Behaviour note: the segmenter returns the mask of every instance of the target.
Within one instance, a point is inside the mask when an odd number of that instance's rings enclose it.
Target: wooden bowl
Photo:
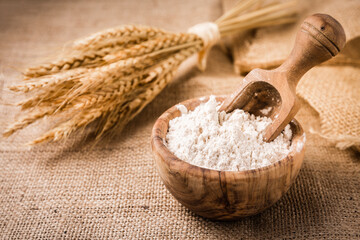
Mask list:
[[[174,106],[159,117],[154,126],[152,132],[151,140],[152,150],[157,169],[162,180],[169,191],[177,200],[189,209],[203,217],[220,220],[233,220],[238,218],[256,214],[264,210],[272,205],[284,195],[295,180],[298,174],[302,164],[304,156],[304,147],[305,136],[302,128],[296,120],[291,121],[291,128],[293,133],[293,137],[291,141],[291,151],[287,157],[268,166],[256,169],[244,171],[223,171],[208,169],[190,164],[178,158],[172,153],[168,149],[164,144],[170,120],[181,115],[181,112]],[[198,99],[193,99],[180,103],[185,106],[190,110],[194,110],[200,103],[207,102],[209,97]],[[222,96],[215,98],[219,101],[223,101],[225,97]]]

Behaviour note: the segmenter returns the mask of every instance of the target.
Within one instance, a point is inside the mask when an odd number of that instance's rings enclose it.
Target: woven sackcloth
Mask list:
[[[360,189],[359,184],[360,164],[359,155],[351,150],[340,151],[318,136],[308,132],[304,162],[298,178],[287,194],[273,206],[259,215],[232,222],[216,222],[199,217],[178,203],[165,188],[156,171],[150,147],[150,136],[153,125],[159,115],[174,104],[189,98],[212,94],[229,94],[243,78],[233,73],[233,64],[218,46],[210,52],[206,71],[202,73],[196,68],[196,57],[184,63],[171,84],[129,124],[122,133],[114,133],[114,137],[93,145],[91,134],[84,140],[90,129],[86,129],[64,142],[41,145],[30,149],[24,144],[38,136],[55,124],[48,120],[42,120],[17,133],[8,139],[0,139],[0,239],[242,239],[360,239]],[[95,0],[62,1],[30,0],[24,1],[0,0],[0,47],[1,85],[6,86],[17,83],[21,79],[17,69],[39,60],[45,55],[51,55],[51,50],[59,50],[63,44],[71,40],[106,28],[128,23],[146,24],[174,31],[185,31],[195,24],[216,19],[223,13],[221,0],[178,1],[158,0],[154,1],[112,0],[99,1]],[[20,94],[13,94],[5,89],[1,91],[0,120],[0,131],[4,130],[6,125],[14,120],[20,110],[9,104],[25,98]],[[317,122],[317,113],[306,102],[296,117],[306,130]],[[335,74],[350,74],[351,69],[341,69]]]
[[[304,0],[298,1],[299,19],[295,24],[289,25],[285,27],[276,27],[257,30],[256,32],[248,33],[246,40],[237,38],[232,46],[235,64],[235,68],[238,73],[245,73],[255,68],[273,68],[279,66],[289,54],[293,46],[296,34],[302,21],[308,16],[315,13],[325,13],[330,15],[337,19],[344,27],[347,38],[347,43],[344,49],[338,56],[326,63],[321,67],[317,67],[306,74],[300,82],[297,88],[298,95],[305,99],[319,114],[320,124],[319,128],[313,128],[312,131],[333,142],[341,149],[352,147],[356,147],[360,152],[360,34],[360,2],[357,0],[345,0],[341,1],[335,0]],[[229,8],[237,1],[235,0],[223,0],[224,8]],[[329,66],[342,66],[340,67],[327,67]]]

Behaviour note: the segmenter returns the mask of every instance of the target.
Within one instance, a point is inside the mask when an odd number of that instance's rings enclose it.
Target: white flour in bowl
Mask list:
[[[271,124],[271,119],[264,117],[257,117],[242,110],[238,109],[228,114],[216,111],[220,107],[220,103],[216,101],[215,97],[211,96],[208,102],[200,104],[194,111],[188,111],[186,107],[182,105],[176,105],[183,115],[170,120],[168,132],[166,136],[166,144],[169,150],[179,158],[191,164],[210,169],[239,171],[253,169],[263,167],[269,165],[286,157],[290,151],[290,142],[292,134],[289,124],[283,131],[274,141],[267,143],[263,141],[263,132],[267,125]]]

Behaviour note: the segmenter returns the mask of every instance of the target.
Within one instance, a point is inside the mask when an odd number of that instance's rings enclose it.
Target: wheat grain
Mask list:
[[[194,48],[186,49],[181,51],[168,59],[158,66],[150,73],[145,81],[143,81],[147,84],[143,86],[135,91],[128,99],[126,106],[118,107],[117,113],[115,112],[111,113],[108,117],[106,122],[97,137],[101,137],[104,132],[108,131],[113,128],[117,128],[119,131],[140,112],[148,104],[161,92],[172,78],[177,68],[181,62],[190,56],[195,52],[199,50],[195,46]]]
[[[57,102],[62,101],[64,101],[70,89],[72,89],[75,85],[75,83],[71,83],[71,85],[58,86],[49,88],[42,89],[35,95],[25,100],[18,103],[19,104],[16,105],[21,106],[22,110],[33,108],[37,106],[49,106],[53,105]]]
[[[45,108],[47,109],[37,109],[37,110],[30,113],[31,114],[26,115],[19,120],[15,122],[15,123],[11,125],[4,131],[3,136],[6,137],[10,136],[11,135],[15,132],[29,125],[39,119],[43,117],[52,113],[54,111],[50,108]]]
[[[50,75],[43,76],[36,78],[29,79],[21,83],[21,84],[10,86],[9,89],[15,92],[27,92],[43,88],[48,88],[57,85],[66,84],[66,82],[73,81],[77,78],[78,78],[82,76],[87,72],[91,70],[84,68],[77,68],[75,69],[71,69],[71,70]]]
[[[180,65],[180,63],[188,57],[196,52],[198,48],[192,48],[187,50],[166,59],[156,65],[153,68],[149,68],[143,71],[139,74],[135,74],[125,77],[121,77],[117,79],[111,78],[114,83],[107,82],[105,85],[104,83],[97,85],[102,88],[97,89],[87,90],[88,94],[81,95],[73,99],[72,101],[77,103],[73,104],[77,108],[86,108],[95,104],[102,102],[110,101],[115,98],[124,98],[124,94],[132,91],[140,85],[144,86],[146,84],[153,81],[157,77],[161,74],[166,74],[174,68]],[[107,77],[103,78],[107,80]]]
[[[103,134],[115,128],[117,131],[121,131],[127,124],[130,121],[149,103],[156,97],[172,78],[175,70],[173,70],[163,75],[165,76],[158,78],[157,79],[156,83],[152,84],[152,86],[147,86],[147,88],[142,89],[141,93],[136,94],[132,94],[133,100],[127,100],[126,104],[118,104],[116,108],[106,116],[106,120],[101,129],[97,131],[97,139],[103,136]]]
[[[138,43],[166,34],[165,30],[146,26],[127,25],[113,28],[112,28],[93,34],[85,38],[80,39],[74,42],[73,47],[75,49],[98,49],[102,48],[106,46],[119,45],[125,45],[134,41]]]
[[[26,69],[23,74],[25,77],[32,78],[57,73],[66,70],[68,70],[80,67],[95,67],[103,63],[103,58],[107,55],[121,50],[123,47],[116,46],[111,48],[106,48],[98,50],[90,50],[85,52],[81,52],[73,53],[72,55],[50,63],[44,64]]]
[[[62,123],[57,127],[49,131],[42,136],[29,143],[31,145],[40,143],[52,140],[55,141],[63,139],[70,135],[73,132],[79,128],[87,125],[92,122],[96,119],[101,116],[102,113],[103,112],[96,108],[95,109],[91,109],[82,111],[69,120],[63,123]]]

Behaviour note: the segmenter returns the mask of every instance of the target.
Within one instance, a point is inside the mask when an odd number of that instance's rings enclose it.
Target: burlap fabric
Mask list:
[[[233,73],[232,63],[218,47],[211,52],[207,70],[203,74],[196,69],[194,61],[188,61],[183,65],[172,84],[168,87],[120,134],[115,134],[114,138],[92,146],[91,136],[84,142],[79,141],[88,131],[83,132],[62,143],[43,145],[30,150],[23,144],[39,135],[52,124],[47,121],[42,121],[20,132],[8,140],[1,139],[0,150],[0,238],[5,239],[177,239],[278,239],[288,238],[309,239],[358,239],[360,235],[360,191],[359,182],[360,164],[359,155],[350,150],[342,151],[330,146],[328,142],[315,135],[308,134],[304,164],[296,182],[282,199],[272,207],[261,214],[234,222],[216,222],[201,218],[180,205],[165,188],[156,172],[150,149],[150,137],[151,129],[157,117],[170,106],[189,98],[205,95],[230,93],[242,78]],[[5,86],[18,81],[19,74],[13,68],[30,62],[48,49],[53,49],[70,40],[101,29],[124,23],[139,23],[157,26],[171,30],[184,31],[193,24],[218,18],[222,11],[220,1],[88,1],[4,1],[0,2],[0,58]],[[307,104],[296,116],[306,130],[317,120],[315,112]],[[7,105],[1,105],[1,132],[7,123],[11,122],[16,114],[17,108]],[[23,98],[3,90],[1,94],[2,102],[10,102]]]
[[[317,67],[306,74],[300,82],[297,88],[298,94],[308,102],[319,114],[320,122],[320,128],[316,129],[314,127],[313,131],[336,144],[341,150],[352,146],[357,147],[360,152],[360,83],[359,79],[360,73],[360,2],[356,0],[343,0],[345,1],[331,0],[326,1],[320,0],[304,0],[298,2],[299,20],[294,24],[257,30],[248,34],[246,39],[237,38],[232,46],[236,71],[240,73],[244,73],[256,68],[274,68],[281,64],[289,54],[293,46],[296,34],[300,25],[307,16],[316,13],[324,13],[329,14],[338,20],[344,27],[347,37],[347,43],[343,51],[335,58],[324,64],[324,67]],[[230,8],[237,0],[223,0],[225,8]],[[327,67],[327,65],[334,66],[343,66],[341,67]]]

